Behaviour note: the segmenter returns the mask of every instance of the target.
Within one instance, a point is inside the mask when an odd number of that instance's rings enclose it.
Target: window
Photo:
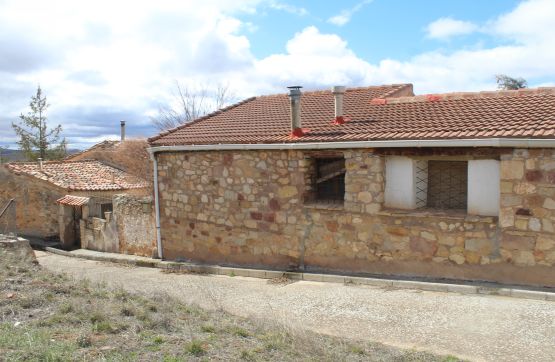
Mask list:
[[[408,209],[419,209],[424,208],[442,210],[466,210],[469,214],[489,216],[497,216],[499,212],[499,187],[500,183],[499,172],[499,160],[479,160],[459,161],[435,159],[424,160],[398,156],[390,156],[386,158],[385,187],[385,207]]]
[[[343,157],[336,157],[332,158],[315,158],[313,165],[314,166],[312,178],[313,190],[313,201],[336,203],[343,203],[345,192],[345,161]]]
[[[464,161],[438,161],[428,160],[427,201],[426,206],[430,208],[439,209],[467,209],[468,168],[468,162]]]
[[[104,203],[100,204],[101,212],[101,217],[104,217],[104,213],[107,212],[113,212],[113,205],[110,201],[110,203]]]

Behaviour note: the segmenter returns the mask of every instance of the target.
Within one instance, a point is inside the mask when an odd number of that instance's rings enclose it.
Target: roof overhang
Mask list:
[[[401,140],[367,141],[333,142],[307,143],[279,143],[257,144],[229,144],[187,145],[151,146],[147,150],[151,155],[161,152],[192,151],[237,150],[283,150],[294,149],[298,150],[319,149],[345,149],[368,148],[396,148],[449,147],[486,147],[509,148],[555,148],[555,139],[535,139],[513,138],[488,138],[486,139],[445,139],[423,140]]]
[[[59,204],[61,204],[71,206],[81,206],[89,203],[90,198],[88,197],[83,197],[71,195],[67,195],[55,201]]]

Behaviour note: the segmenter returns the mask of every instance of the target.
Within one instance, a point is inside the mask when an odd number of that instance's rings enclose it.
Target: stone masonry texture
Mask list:
[[[322,270],[361,273],[495,281],[512,283],[555,286],[555,151],[546,149],[460,150],[385,150],[358,149],[314,152],[293,150],[273,151],[170,152],[158,154],[162,245],[166,259],[182,259],[223,264],[258,266],[296,270]],[[499,218],[442,212],[389,210],[384,208],[385,154],[408,154],[427,156],[426,152],[441,156],[496,158],[501,160],[501,209]],[[340,205],[313,203],[310,179],[313,159],[323,152],[344,156],[346,170],[344,203]]]

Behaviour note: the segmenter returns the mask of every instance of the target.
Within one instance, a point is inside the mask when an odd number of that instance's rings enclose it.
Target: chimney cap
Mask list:
[[[346,87],[344,86],[332,86],[331,89],[332,93],[336,94],[340,94],[345,93],[346,89]]]
[[[121,120],[120,123],[121,125],[125,125],[125,121],[123,120]]]
[[[302,86],[288,86],[287,88],[290,90],[289,97],[292,98],[296,99],[300,98],[301,94],[301,90]]]

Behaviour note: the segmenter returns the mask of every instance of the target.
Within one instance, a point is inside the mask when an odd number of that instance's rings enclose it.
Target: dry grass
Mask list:
[[[54,274],[33,265],[25,265],[3,258],[0,262],[0,360],[63,361],[69,360],[150,361],[212,360],[281,361],[360,361],[364,360],[389,361],[454,361],[453,357],[444,357],[411,350],[402,350],[375,343],[357,343],[306,332],[299,332],[282,327],[248,319],[239,318],[220,311],[206,311],[191,305],[186,305],[166,296],[146,297],[129,293],[121,289],[110,289],[102,285],[94,285],[86,281],[76,282],[63,275]]]

